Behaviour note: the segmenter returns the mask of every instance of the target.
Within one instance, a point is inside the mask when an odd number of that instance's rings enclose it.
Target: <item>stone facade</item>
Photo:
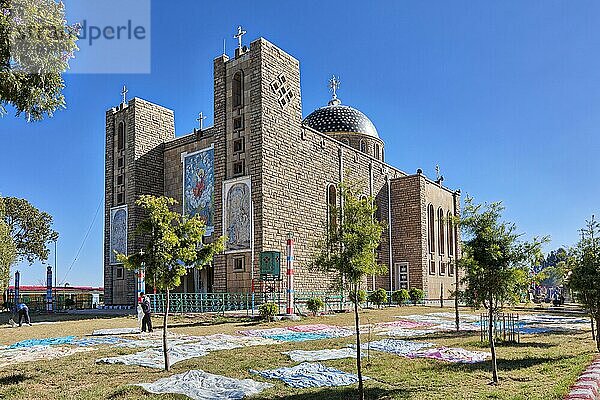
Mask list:
[[[261,251],[279,251],[285,257],[287,236],[292,234],[295,244],[295,291],[327,291],[336,280],[336,276],[328,276],[310,269],[316,242],[326,231],[329,188],[345,179],[362,182],[364,194],[373,196],[378,208],[377,217],[386,226],[377,255],[380,262],[389,267],[386,275],[367,278],[366,289],[383,288],[397,290],[401,285],[423,288],[429,298],[439,298],[441,285],[446,298],[455,280],[447,271],[443,274],[429,274],[429,261],[450,263],[449,254],[428,253],[427,207],[431,203],[447,212],[457,213],[458,194],[431,181],[421,174],[408,175],[384,162],[383,140],[355,132],[338,132],[322,133],[303,124],[301,102],[299,61],[261,37],[250,44],[250,49],[238,49],[233,60],[224,55],[214,59],[214,126],[179,137],[174,134],[173,112],[136,98],[126,104],[107,112],[105,267],[106,304],[131,304],[135,294],[134,275],[126,272],[118,280],[115,271],[121,267],[109,264],[110,209],[117,204],[115,183],[115,162],[115,157],[122,157],[114,143],[120,119],[126,120],[125,203],[130,211],[128,226],[129,233],[128,252],[137,252],[144,243],[132,232],[142,217],[133,202],[141,194],[167,195],[181,202],[183,198],[183,156],[210,147],[214,148],[214,231],[208,242],[226,233],[224,226],[224,187],[237,180],[249,182],[251,193],[252,238],[250,248],[228,251],[215,257],[213,265],[189,274],[179,291],[249,292],[254,284],[255,290],[265,290],[259,279],[259,259]],[[275,290],[286,290],[284,280],[275,284]],[[399,272],[402,263],[407,263],[408,274]],[[180,203],[175,209],[182,211]]]

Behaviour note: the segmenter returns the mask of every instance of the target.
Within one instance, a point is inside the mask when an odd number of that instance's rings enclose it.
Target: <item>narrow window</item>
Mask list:
[[[365,141],[361,139],[360,142],[360,151],[364,153],[368,152],[367,151],[366,141],[365,143]]]
[[[125,193],[118,193],[117,196],[117,205],[120,205],[125,203],[124,194]]]
[[[122,174],[117,176],[117,185],[123,185],[124,183],[124,176]]]
[[[449,276],[453,276],[454,274],[454,261],[450,261],[448,265],[448,274]]]
[[[123,157],[119,157],[118,160],[118,168],[123,168],[124,166],[124,159]]]
[[[439,249],[439,253],[441,254],[445,254],[445,233],[444,218],[445,218],[443,210],[440,207],[438,210],[438,225],[439,223],[438,231],[439,239],[438,237],[439,243],[438,242]]]
[[[335,229],[337,222],[337,198],[336,200],[337,193],[335,184],[330,184],[327,189],[327,201],[328,223],[330,229]]]
[[[117,150],[124,150],[125,144],[125,126],[124,122],[120,122],[118,126],[117,143]]]
[[[241,161],[234,163],[233,168],[234,171],[233,172],[234,175],[240,175],[244,174],[245,164],[244,160],[241,160]]]
[[[124,271],[123,267],[116,267],[116,279],[124,279]]]
[[[445,275],[446,271],[446,264],[445,262],[441,262],[440,265],[440,275]]]
[[[243,119],[241,116],[239,117],[234,118],[233,123],[233,129],[236,130],[241,130],[243,127]]]
[[[245,258],[243,257],[237,257],[233,259],[233,267],[234,271],[244,271],[245,265]]]
[[[379,145],[380,144],[376,143],[374,145],[374,157],[377,159],[379,159]]]
[[[435,252],[435,221],[434,208],[432,204],[431,203],[428,207],[428,246],[430,254]]]
[[[233,77],[232,92],[232,104],[234,108],[243,106],[243,75],[242,71],[238,71]]]
[[[245,142],[244,137],[242,137],[233,141],[233,149],[234,153],[236,153],[243,152],[245,147]]]
[[[434,260],[432,260],[431,262],[430,260],[429,272],[431,275],[435,275],[436,269],[436,264]]]
[[[447,218],[447,224],[448,232],[447,236],[448,246],[448,252],[449,256],[454,256],[454,227],[452,219],[452,214],[448,211]]]

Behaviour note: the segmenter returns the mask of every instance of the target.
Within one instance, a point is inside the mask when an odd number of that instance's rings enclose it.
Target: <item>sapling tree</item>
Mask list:
[[[463,295],[468,304],[477,307],[484,306],[488,313],[488,337],[492,358],[492,377],[494,385],[498,383],[498,376],[495,346],[493,332],[493,317],[505,304],[517,302],[518,298],[518,293],[527,282],[528,270],[542,258],[541,245],[546,242],[547,238],[535,238],[531,241],[523,241],[520,234],[516,233],[516,227],[514,223],[502,221],[502,213],[504,208],[500,202],[482,205],[476,205],[471,198],[467,197],[462,212],[460,223],[464,238],[462,255],[459,264],[465,275],[463,279],[464,287]]]
[[[369,276],[383,274],[386,268],[376,262],[375,251],[380,242],[383,226],[374,217],[376,208],[372,197],[360,197],[362,193],[358,184],[342,182],[338,186],[342,207],[332,207],[326,236],[319,243],[317,252],[314,259],[314,265],[323,271],[336,273],[340,278],[337,283],[354,295],[350,296],[354,307],[357,355],[356,359],[359,382],[359,399],[364,400],[364,390],[361,366],[361,358],[358,303],[361,283]]]
[[[225,238],[221,237],[209,244],[203,244],[203,236],[206,230],[205,222],[199,216],[187,217],[171,210],[169,207],[177,203],[174,199],[162,196],[142,195],[135,203],[147,213],[146,218],[140,222],[136,232],[148,241],[144,250],[131,255],[117,254],[117,258],[128,269],[135,270],[144,267],[147,275],[154,278],[154,284],[156,288],[165,292],[166,300],[163,322],[163,346],[165,370],[170,370],[169,355],[167,349],[167,332],[168,314],[170,303],[170,291],[180,285],[182,276],[186,275],[188,267],[201,268],[205,265],[210,263],[215,255],[223,251]]]
[[[592,216],[591,220],[586,221],[586,227],[582,231],[582,236],[580,240],[573,250],[573,255],[572,270],[568,280],[568,285],[574,292],[579,302],[586,308],[592,321],[592,333],[595,321],[596,326],[594,338],[596,342],[597,349],[600,353],[600,225]]]

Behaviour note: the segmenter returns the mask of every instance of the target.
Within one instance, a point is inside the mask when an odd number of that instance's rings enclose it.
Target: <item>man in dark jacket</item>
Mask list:
[[[141,299],[141,305],[143,314],[142,323],[142,332],[153,332],[151,317],[150,304],[149,298],[143,293],[140,293]]]
[[[19,303],[17,306],[18,320],[19,327],[20,327],[22,326],[23,318],[27,324],[30,326],[32,325],[30,321],[29,312],[27,305],[23,303]]]

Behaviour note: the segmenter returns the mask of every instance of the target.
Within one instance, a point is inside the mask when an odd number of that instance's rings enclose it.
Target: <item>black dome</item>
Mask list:
[[[379,138],[377,131],[374,125],[365,114],[354,108],[337,103],[332,101],[328,106],[317,109],[307,116],[303,121],[305,125],[322,133],[357,133]]]

